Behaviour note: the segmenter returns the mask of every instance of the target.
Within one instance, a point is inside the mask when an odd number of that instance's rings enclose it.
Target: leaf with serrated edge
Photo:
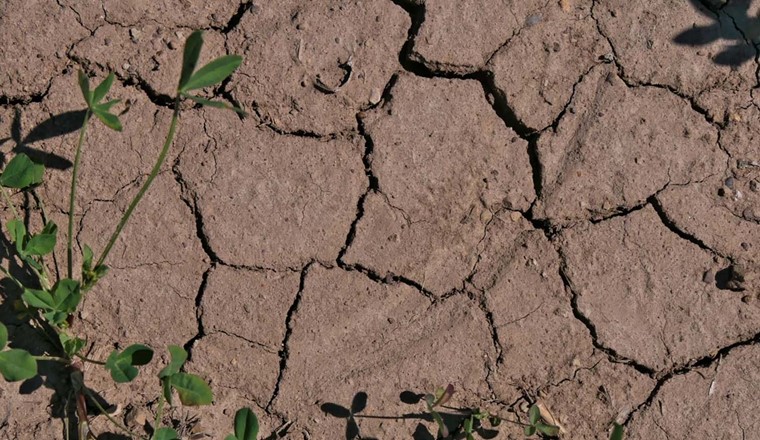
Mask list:
[[[235,55],[226,55],[218,58],[210,62],[194,73],[183,87],[180,88],[180,92],[186,92],[192,90],[199,89],[220,83],[229,76],[242,62],[242,57]]]

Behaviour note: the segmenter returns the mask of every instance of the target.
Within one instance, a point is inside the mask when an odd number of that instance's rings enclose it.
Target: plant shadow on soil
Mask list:
[[[23,349],[36,356],[56,351],[56,332],[41,320],[33,322],[32,318],[20,316],[14,305],[20,301],[23,290],[8,277],[0,278],[0,319],[9,329],[9,347]],[[47,168],[65,170],[72,166],[71,162],[66,158],[29,146],[29,144],[75,132],[81,128],[85,115],[85,110],[65,112],[51,117],[31,129],[26,136],[22,138],[21,111],[16,109],[11,127],[10,137],[0,138],[0,147],[10,140],[15,144],[10,151],[27,154],[34,162],[42,164]],[[50,388],[53,392],[50,400],[51,418],[75,420],[75,406],[72,399],[72,386],[69,371],[62,370],[57,362],[47,361],[38,361],[38,375],[19,384],[18,393],[22,395],[30,395],[42,387]],[[15,257],[14,246],[9,240],[3,228],[0,238],[0,263],[7,262],[7,270],[15,278],[30,287],[40,287],[36,278],[26,265],[21,265]],[[32,213],[32,199],[37,197],[33,192],[24,192],[23,208],[24,222],[28,229]],[[107,432],[98,436],[98,440],[129,440],[129,438],[119,434]],[[89,390],[101,406],[107,408],[111,405],[95,391]],[[78,440],[76,424],[70,424],[67,438]],[[94,415],[98,414],[97,408],[88,404],[88,414]],[[0,159],[7,164],[6,153],[0,153]],[[54,261],[55,274],[59,273],[58,262]],[[61,430],[65,437],[65,424],[61,422]]]
[[[378,415],[360,414],[366,407],[368,397],[366,393],[362,391],[355,394],[349,407],[345,407],[339,404],[329,402],[320,405],[320,410],[333,417],[345,420],[346,424],[344,439],[349,440],[361,439],[366,440],[377,440],[377,438],[361,436],[360,428],[358,419],[406,420],[411,419],[434,423],[433,417],[428,412],[420,412],[406,413],[399,415]],[[455,433],[469,416],[470,409],[447,407],[442,408],[457,412],[438,412],[451,433]],[[399,397],[400,401],[408,405],[420,405],[424,398],[425,394],[406,390],[400,393]],[[412,440],[436,440],[437,436],[421,423],[418,423],[412,436]],[[482,439],[491,439],[498,435],[497,431],[483,429],[478,432]]]
[[[715,0],[689,0],[690,5],[702,14],[714,20],[713,24],[702,26],[694,26],[679,33],[673,40],[676,44],[694,47],[704,46],[720,40],[735,41],[731,45],[712,57],[713,61],[719,65],[737,67],[749,61],[756,59],[757,51],[753,44],[760,40],[760,17],[753,17],[749,15],[750,0],[729,0],[721,6],[715,4]]]

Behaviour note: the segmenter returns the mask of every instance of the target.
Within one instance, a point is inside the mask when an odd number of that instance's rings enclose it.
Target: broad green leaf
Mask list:
[[[219,101],[215,101],[207,99],[193,95],[187,94],[183,94],[183,96],[199,104],[206,106],[217,108],[232,110],[238,113],[245,115],[247,114],[245,111],[238,107],[233,106],[227,103]]]
[[[171,357],[170,363],[159,372],[159,378],[162,379],[173,375],[179,373],[181,368],[184,364],[188,357],[188,353],[181,347],[175,345],[171,345],[168,347]]]
[[[472,433],[474,420],[472,416],[464,420],[464,432],[468,434]]]
[[[88,106],[91,107],[92,103],[92,93],[90,89],[89,83],[89,79],[85,73],[81,70],[79,70],[78,75],[78,80],[80,88],[82,92],[83,97]]]
[[[120,100],[118,99],[114,99],[103,103],[95,104],[93,107],[94,110],[105,112],[109,112],[112,107],[116,104],[120,102]]]
[[[44,166],[33,162],[25,153],[17,153],[7,165],[0,176],[0,185],[11,188],[21,189],[33,185],[41,183],[44,172]]]
[[[157,430],[152,438],[154,440],[178,440],[179,438],[177,433],[174,429],[165,427]]]
[[[117,116],[107,112],[103,111],[98,108],[94,108],[93,113],[108,127],[116,131],[122,131],[123,128]]]
[[[55,309],[64,312],[73,312],[81,299],[80,286],[78,281],[71,279],[61,279],[52,288],[55,305]]]
[[[219,83],[231,75],[234,70],[242,63],[242,57],[235,55],[226,55],[218,58],[210,62],[195,72],[185,84],[180,88],[180,92],[186,92],[192,90],[199,89]]]
[[[617,423],[614,423],[614,424],[610,438],[610,440],[623,440],[624,436],[624,427]]]
[[[235,436],[237,440],[256,440],[258,435],[259,427],[259,423],[255,414],[248,408],[241,408],[236,412],[235,419]]]
[[[145,365],[152,359],[153,353],[153,349],[141,344],[132,344],[123,351],[114,350],[107,358],[105,368],[110,371],[112,378],[118,383],[123,383],[132,381],[138,374],[138,370],[135,366]]]
[[[169,405],[173,405],[173,400],[171,382],[170,380],[171,376],[168,377],[160,380],[161,381],[162,389],[164,396],[164,397],[169,404]]]
[[[184,90],[187,83],[194,71],[198,61],[201,49],[203,44],[202,31],[195,31],[187,38],[184,49],[181,74],[179,82],[178,89],[180,91]]]
[[[551,436],[557,436],[559,433],[559,428],[556,426],[546,424],[542,422],[538,422],[535,426],[538,431],[546,435]]]
[[[4,349],[7,344],[8,338],[8,332],[7,328],[4,324],[0,323],[0,350]]]
[[[59,334],[59,338],[66,354],[70,357],[72,357],[80,351],[85,346],[86,342],[85,340],[75,337],[70,336],[63,332]]]
[[[29,379],[37,375],[37,362],[27,351],[19,349],[11,349],[6,351],[0,352],[0,372],[7,382],[12,382]]]
[[[24,224],[21,220],[12,219],[7,224],[7,229],[8,229],[11,241],[15,244],[17,253],[22,256],[26,255],[25,252],[26,229]]]
[[[25,247],[25,253],[28,255],[38,255],[40,256],[48,254],[54,250],[56,242],[57,226],[52,222],[48,222],[40,234],[33,235]]]
[[[92,99],[91,101],[92,105],[98,104],[106,95],[110,89],[113,83],[114,79],[114,73],[111,72],[95,89],[92,95]]]
[[[22,294],[22,298],[26,304],[32,307],[47,310],[56,310],[56,303],[53,297],[48,291],[25,288]]]
[[[536,427],[531,425],[532,426],[525,426],[524,428],[524,432],[525,436],[529,437],[535,434],[536,430]]]
[[[89,271],[91,268],[94,255],[93,251],[91,249],[88,245],[84,245],[83,252],[83,259],[82,264],[83,272],[85,271]]]
[[[538,406],[534,404],[530,407],[529,412],[529,421],[530,425],[536,425],[540,420],[540,410]]]
[[[185,373],[178,373],[170,377],[172,387],[177,390],[180,400],[183,405],[190,406],[206,405],[211,403],[213,399],[212,391],[205,381],[196,375]]]

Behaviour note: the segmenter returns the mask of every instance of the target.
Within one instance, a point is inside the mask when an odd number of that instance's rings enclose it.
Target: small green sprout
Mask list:
[[[528,413],[529,419],[529,424],[524,427],[524,434],[527,436],[531,436],[537,433],[540,433],[550,437],[556,437],[559,433],[559,427],[545,423],[541,415],[538,405],[534,404],[530,408]]]
[[[454,388],[452,384],[450,384],[445,388],[440,388],[436,389],[435,394],[428,394],[424,396],[424,398],[428,411],[438,426],[438,437],[445,438],[449,436],[449,430],[444,421],[442,416],[435,409],[438,405],[443,405],[450,400],[454,393]]]

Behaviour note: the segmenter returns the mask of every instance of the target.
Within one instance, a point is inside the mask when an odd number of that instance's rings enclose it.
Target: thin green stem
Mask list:
[[[128,428],[113,418],[102,406],[97,399],[89,389],[83,387],[83,390],[90,400],[96,407],[102,415],[103,415],[115,426],[132,438],[136,438],[145,439],[145,437],[137,434],[133,432]]]
[[[69,280],[73,278],[73,232],[74,214],[78,173],[82,148],[86,135],[86,130],[91,113],[89,107],[85,114],[83,124],[81,128],[73,165],[69,205],[68,220],[67,255],[67,272]]]
[[[53,361],[61,363],[70,364],[71,362],[70,360],[65,358],[54,356],[38,355],[40,356],[33,356],[34,359],[40,361]]]
[[[2,195],[7,205],[11,208],[13,215],[16,220],[20,222],[21,220],[17,210],[8,193],[8,191],[5,187],[1,186],[0,187],[1,192],[2,190]]]
[[[83,361],[99,365],[106,365],[106,363],[104,362],[89,358],[85,356],[81,355],[77,353],[77,354],[74,355]]]
[[[164,404],[164,399],[163,392],[159,394],[159,396],[158,405],[155,420],[154,427],[154,436],[155,438],[155,433],[158,432],[162,420]]]
[[[107,257],[135,208],[142,198],[158,174],[167,156],[169,149],[172,144],[176,130],[180,111],[180,96],[176,96],[175,100],[173,113],[168,134],[162,149],[156,162],[148,177],[130,204],[119,222],[106,247],[98,259],[95,267],[102,265]]]

